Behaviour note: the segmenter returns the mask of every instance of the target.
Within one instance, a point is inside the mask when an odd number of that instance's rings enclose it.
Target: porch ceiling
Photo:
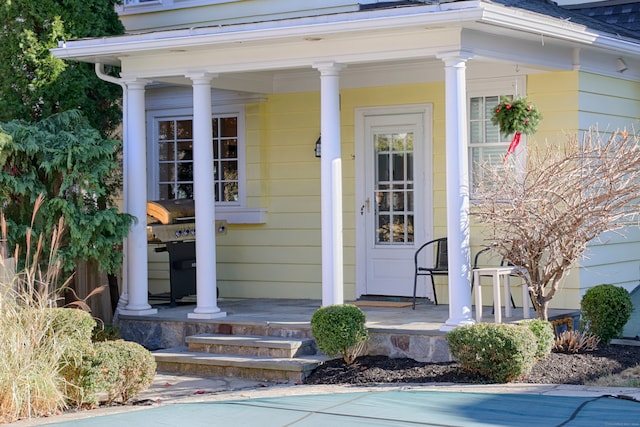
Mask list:
[[[442,61],[436,58],[425,58],[412,60],[384,61],[373,63],[350,65],[341,72],[340,88],[347,89],[402,84],[444,82],[444,69]],[[260,94],[317,91],[321,88],[317,71],[309,67],[253,72],[242,72],[221,74],[211,82],[213,88]],[[514,73],[533,74],[549,71],[551,68],[525,66],[515,62],[486,59],[476,59],[467,65],[467,76],[472,79],[493,78],[502,75],[513,77]],[[192,82],[183,76],[170,76],[168,77],[156,77],[152,80],[161,85],[191,87]]]

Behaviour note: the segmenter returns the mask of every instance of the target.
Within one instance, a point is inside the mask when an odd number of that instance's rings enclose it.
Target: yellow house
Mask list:
[[[509,145],[489,119],[500,95],[527,95],[545,115],[537,134],[520,144],[515,156],[524,156],[526,145],[542,141],[564,141],[567,133],[579,133],[596,124],[602,129],[632,128],[640,116],[640,34],[622,26],[606,23],[583,12],[598,10],[588,5],[563,7],[545,1],[473,0],[410,1],[336,0],[125,0],[118,12],[128,32],[123,36],[62,42],[51,52],[58,57],[95,63],[98,75],[124,87],[125,210],[138,218],[127,241],[121,313],[134,315],[153,313],[147,295],[169,285],[167,253],[157,252],[147,242],[147,200],[195,199],[197,306],[189,318],[208,319],[226,315],[218,308],[216,287],[224,297],[269,298],[320,298],[325,305],[370,295],[411,296],[413,291],[413,253],[421,243],[437,237],[449,238],[449,277],[436,288],[439,301],[450,305],[445,329],[472,321],[469,268],[472,253],[483,243],[480,232],[469,220],[475,161],[503,155]],[[638,281],[640,233],[634,226],[623,239],[613,235],[591,246],[595,256],[582,262],[569,276],[551,306],[577,309],[583,291],[604,281],[632,289]],[[103,74],[104,65],[122,67],[118,79]],[[434,299],[429,286],[419,286],[418,296]],[[216,233],[215,220],[226,220],[226,234]]]

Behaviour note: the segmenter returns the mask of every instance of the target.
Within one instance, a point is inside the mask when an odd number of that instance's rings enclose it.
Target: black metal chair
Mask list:
[[[430,276],[433,292],[435,305],[438,305],[434,276],[448,276],[448,255],[447,238],[438,238],[430,241],[424,244],[415,252],[414,259],[414,264],[415,268],[414,273],[413,304],[412,308],[415,309],[418,276]],[[433,258],[427,256],[429,247],[433,249]]]

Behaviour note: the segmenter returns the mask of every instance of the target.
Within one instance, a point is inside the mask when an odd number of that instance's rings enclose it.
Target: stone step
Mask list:
[[[268,381],[299,383],[309,375],[315,368],[328,359],[324,355],[306,356],[295,358],[280,358],[257,356],[242,356],[226,355],[198,352],[191,352],[185,347],[165,349],[152,352],[155,358],[158,370],[163,371],[196,375],[221,376],[229,376]]]
[[[185,340],[189,351],[222,354],[249,356],[260,356],[282,358],[292,358],[307,355],[311,355],[316,354],[315,342],[311,339],[240,335],[202,334],[188,336]]]

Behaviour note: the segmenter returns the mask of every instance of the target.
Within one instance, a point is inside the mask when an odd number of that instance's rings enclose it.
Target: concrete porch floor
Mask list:
[[[168,304],[154,304],[153,307],[158,309],[158,313],[146,316],[120,316],[121,319],[151,320],[159,322],[170,321],[201,323],[243,323],[279,325],[291,327],[309,327],[311,316],[321,305],[321,300],[301,299],[247,299],[219,298],[218,306],[222,312],[226,312],[226,317],[209,320],[187,319],[187,314],[193,312],[195,305],[181,304],[171,308]],[[419,300],[414,311],[409,303],[406,307],[359,306],[366,316],[366,324],[370,331],[379,331],[403,333],[423,333],[431,335],[445,334],[439,330],[449,317],[449,306],[445,304],[435,305],[424,300]],[[550,320],[575,315],[576,309],[549,309]],[[503,306],[503,323],[512,323],[523,319],[522,307],[512,308],[512,317],[505,319]],[[494,322],[493,306],[484,306],[482,322]],[[475,306],[472,306],[472,314],[475,320]],[[531,310],[530,316],[536,318],[535,311]],[[344,301],[351,304],[358,303],[353,301]]]

